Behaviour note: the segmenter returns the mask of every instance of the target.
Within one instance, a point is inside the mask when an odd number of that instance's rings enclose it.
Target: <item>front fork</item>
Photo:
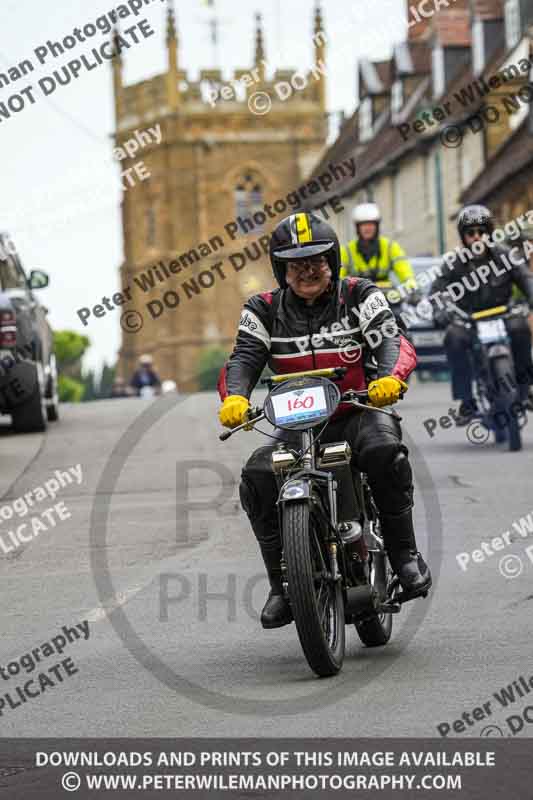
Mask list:
[[[327,480],[329,516],[321,503],[317,498],[318,491],[313,488],[312,476],[303,474],[303,470],[298,472],[298,477],[289,478],[281,483],[278,501],[279,528],[281,533],[282,543],[284,538],[282,514],[283,505],[292,502],[301,502],[302,499],[306,500],[309,506],[310,514],[314,511],[325,516],[329,530],[327,538],[325,542],[330,563],[326,565],[330,580],[336,582],[342,579],[338,561],[338,546],[333,532],[337,530],[337,483],[331,473],[319,473],[320,480]],[[289,600],[287,572],[287,567],[284,556],[284,551],[282,551],[281,565],[282,584],[284,595]],[[312,454],[306,454],[302,460],[305,464],[304,469],[312,470],[314,458]]]

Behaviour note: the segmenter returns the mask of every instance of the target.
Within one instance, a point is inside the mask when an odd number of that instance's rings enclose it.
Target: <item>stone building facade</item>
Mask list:
[[[168,67],[166,73],[133,85],[124,86],[122,60],[115,57],[113,67],[116,118],[115,147],[120,147],[138,132],[160,125],[161,143],[148,145],[121,166],[125,171],[142,158],[150,177],[124,189],[122,201],[124,262],[120,268],[121,286],[131,288],[131,301],[124,309],[134,309],[142,315],[142,327],[137,333],[123,330],[118,369],[120,376],[129,377],[140,354],[150,353],[162,378],[175,380],[180,390],[195,390],[198,361],[203,350],[214,344],[230,350],[243,300],[251,294],[273,286],[269,260],[256,244],[285,214],[248,229],[235,220],[253,219],[253,214],[299,187],[325,147],[327,125],[324,72],[326,45],[319,5],[314,10],[314,35],[310,39],[314,52],[314,70],[295,81],[293,70],[278,70],[269,78],[260,16],[256,17],[255,57],[253,67],[236,71],[232,82],[224,81],[219,69],[203,69],[197,82],[190,80],[179,59],[179,38],[174,8],[168,10],[167,35]],[[230,255],[247,247],[251,256],[244,267],[238,270],[239,259],[230,260]]]

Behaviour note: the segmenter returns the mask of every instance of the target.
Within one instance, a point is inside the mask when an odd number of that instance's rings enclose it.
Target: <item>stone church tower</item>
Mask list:
[[[256,17],[255,59],[251,68],[237,70],[232,81],[224,81],[220,69],[202,69],[199,81],[190,80],[180,61],[179,38],[175,13],[170,4],[167,23],[168,66],[166,73],[130,86],[124,86],[121,57],[112,60],[116,118],[115,147],[120,147],[136,134],[160,126],[162,142],[145,145],[134,157],[120,161],[124,171],[142,160],[151,177],[136,182],[122,192],[124,262],[120,268],[122,289],[130,288],[132,300],[123,309],[119,374],[129,379],[140,353],[151,353],[162,379],[174,379],[181,391],[195,390],[200,354],[215,344],[230,351],[243,301],[252,294],[274,286],[269,261],[257,244],[292,208],[263,221],[264,204],[275,204],[300,187],[324,149],[327,132],[325,97],[325,40],[319,4],[314,10],[314,68],[308,73],[277,69],[270,81],[260,15]],[[138,332],[127,332],[128,308],[139,312],[132,325],[143,324]],[[255,213],[259,222],[250,230],[236,221],[252,220]],[[229,258],[247,247],[247,256]]]

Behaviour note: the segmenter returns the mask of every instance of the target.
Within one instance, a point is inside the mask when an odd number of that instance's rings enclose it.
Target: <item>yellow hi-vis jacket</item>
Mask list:
[[[389,288],[393,285],[389,280],[389,274],[393,270],[400,284],[404,284],[407,289],[416,289],[416,281],[414,271],[402,248],[397,242],[390,240],[386,237],[379,236],[379,257],[373,256],[368,263],[361,254],[358,248],[358,239],[351,240],[346,245],[341,247],[341,260],[342,264],[340,273],[341,277],[355,276],[368,278],[383,288]]]

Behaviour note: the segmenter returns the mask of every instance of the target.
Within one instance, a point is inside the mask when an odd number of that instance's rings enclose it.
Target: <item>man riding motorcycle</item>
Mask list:
[[[414,271],[404,251],[397,242],[380,235],[381,215],[379,207],[374,203],[358,204],[354,209],[352,217],[357,238],[351,240],[341,248],[341,277],[346,277],[351,275],[367,278],[383,289],[392,288],[391,276],[393,272],[397,279],[408,291],[406,301],[415,306],[421,299],[420,293],[416,290],[416,281]],[[396,314],[396,310],[393,305],[392,311]]]
[[[372,351],[377,363],[377,378],[368,384],[369,402],[378,407],[396,402],[407,388],[405,380],[417,363],[413,347],[399,331],[384,295],[373,283],[361,278],[340,279],[340,247],[335,231],[325,222],[313,214],[297,213],[284,219],[274,230],[269,246],[273,271],[280,288],[251,297],[244,305],[234,349],[221,375],[218,386],[223,404],[218,415],[222,424],[231,428],[246,422],[250,395],[267,363],[274,372],[281,374],[335,366],[349,367],[339,386],[340,391],[365,389],[364,355]],[[357,466],[366,473],[380,514],[384,541],[393,570],[397,573],[405,593],[413,598],[426,593],[431,584],[430,571],[417,549],[412,518],[413,494],[412,473],[398,420],[385,415],[356,411],[342,403],[321,437],[321,442],[347,440],[350,444]],[[292,621],[290,606],[283,595],[280,563],[282,546],[276,502],[278,493],[271,462],[272,446],[264,446],[253,452],[242,472],[240,498],[259,544],[269,579],[271,590],[261,616],[262,627],[274,629]],[[360,358],[344,360],[348,340],[352,354],[359,352]],[[387,336],[380,335],[387,324],[389,328]]]
[[[441,274],[434,282],[430,291],[430,299],[434,307],[434,320],[437,327],[446,328],[444,345],[451,372],[453,400],[460,400],[456,424],[465,425],[479,413],[473,395],[472,387],[473,375],[470,352],[471,348],[471,332],[452,318],[454,313],[445,308],[450,284],[462,285],[465,290],[463,296],[454,301],[455,305],[468,314],[507,304],[511,301],[514,285],[520,289],[529,306],[533,310],[533,277],[519,248],[510,250],[494,245],[488,246],[487,239],[494,231],[494,222],[490,210],[480,204],[463,207],[458,219],[458,230],[461,240],[468,252],[462,251],[465,261],[457,254],[454,259],[444,263],[441,268]],[[526,404],[529,386],[533,378],[533,366],[531,358],[531,337],[533,329],[533,311],[527,319],[518,316],[505,322],[510,337],[521,401]],[[484,265],[490,266],[490,273],[482,281],[480,268]]]

